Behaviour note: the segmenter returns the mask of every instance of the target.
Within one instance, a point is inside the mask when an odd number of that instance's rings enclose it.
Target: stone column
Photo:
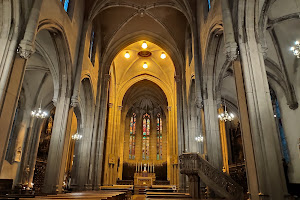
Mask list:
[[[255,20],[258,16],[256,1],[250,1],[240,0],[238,3],[239,7],[238,12],[238,19],[244,19],[238,21],[239,46],[241,55],[243,77],[247,102],[251,133],[253,143],[256,167],[259,189],[259,194],[255,194],[252,190],[250,195],[258,195],[260,199],[270,199],[274,200],[285,199],[287,191],[281,158],[280,145],[275,122],[270,96],[268,83],[265,65],[262,51],[257,36],[257,32],[258,32]]]
[[[206,135],[206,139],[207,151],[208,161],[216,168],[221,170],[222,168],[222,162],[221,143],[220,138],[219,125],[217,111],[217,100],[213,99],[213,96],[212,91],[207,91],[208,93],[207,97],[204,96],[204,108]]]
[[[88,28],[92,23],[90,20],[90,22],[85,20],[84,19],[83,23],[81,35],[80,40],[80,45],[78,55],[78,59],[77,63],[75,79],[74,84],[73,94],[71,100],[72,104],[77,105],[79,100],[79,93],[81,81],[82,69],[84,56],[85,48],[86,37]]]
[[[1,138],[3,138],[0,142],[0,174],[5,155],[10,132],[12,125],[14,115],[21,89],[25,72],[26,61],[34,51],[34,45],[35,37],[37,29],[40,12],[41,7],[43,0],[35,0],[30,15],[29,19],[24,36],[24,38],[19,45],[18,52],[21,55],[16,55],[12,68],[5,71],[0,81],[0,106],[1,104],[0,113],[0,134]],[[10,69],[11,71],[9,76]]]
[[[239,108],[242,136],[243,142],[244,154],[246,162],[247,177],[248,183],[248,188],[250,195],[251,199],[256,200],[260,199],[259,194],[259,187],[258,183],[256,167],[255,158],[252,139],[247,106],[246,97],[242,72],[241,65],[239,61],[234,61],[233,64],[234,74],[236,86],[237,95]]]
[[[33,181],[34,174],[36,162],[39,145],[42,128],[43,122],[42,124],[42,120],[38,119],[36,119],[34,124],[34,128],[32,129],[31,130],[32,133],[30,134],[32,137],[30,141],[30,148],[29,152],[26,152],[29,158],[28,162],[29,170],[29,176],[27,181],[29,184],[30,186]]]
[[[48,157],[44,183],[43,192],[48,194],[52,194],[56,193],[58,185],[61,180],[61,170],[65,165],[66,159],[65,148],[68,148],[68,146],[65,147],[66,137],[66,130],[67,122],[69,115],[70,97],[67,97],[67,93],[59,97],[57,101],[56,111],[55,116],[52,133]]]
[[[65,138],[63,146],[62,157],[62,161],[61,166],[59,170],[58,184],[57,191],[58,189],[58,193],[62,193],[64,191],[62,190],[64,179],[65,171],[68,158],[69,146],[71,138],[71,131],[72,121],[74,109],[72,106],[69,110],[67,118],[67,121],[65,134]],[[52,143],[52,139],[51,137],[51,141]],[[56,113],[55,116],[56,118]],[[50,148],[49,151],[50,153]],[[48,169],[48,164],[47,167]]]
[[[18,100],[21,89],[24,76],[26,60],[16,55],[16,56],[12,69],[11,75],[9,79],[4,99],[2,108],[0,112],[0,137],[2,138],[0,141],[0,174],[2,170],[2,165],[5,158],[6,151],[10,134],[15,114],[15,112],[18,102]]]
[[[22,157],[18,171],[19,171],[18,174],[16,178],[15,185],[18,186],[28,182],[29,173],[26,178],[26,168],[29,168],[28,163],[29,158],[30,146],[32,138],[32,131],[34,123],[34,118],[30,118],[30,121],[27,128],[25,135],[24,146],[22,150]]]
[[[103,156],[104,151],[104,147],[105,137],[106,137],[105,132],[107,117],[107,112],[108,94],[108,90],[110,78],[110,74],[105,74],[103,80],[103,84],[101,88],[101,97],[99,103],[100,104],[99,109],[100,109],[99,120],[98,137],[100,138],[97,142],[96,154],[95,165],[95,181],[94,186],[98,189],[101,185],[102,176],[103,164],[104,154]]]

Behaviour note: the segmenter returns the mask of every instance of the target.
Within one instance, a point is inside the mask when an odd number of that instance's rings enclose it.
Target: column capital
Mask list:
[[[181,82],[181,77],[179,75],[175,75],[174,78],[176,83],[177,81],[177,83]]]
[[[118,110],[121,111],[122,111],[123,106],[118,106]]]
[[[172,107],[173,106],[168,106],[167,109],[169,111],[171,111]]]
[[[110,81],[111,77],[111,75],[109,74],[105,74],[104,77],[105,82],[106,81]]]
[[[225,44],[225,52],[226,56],[229,61],[233,61],[237,59],[238,55],[238,47],[236,42],[229,42]]]
[[[74,96],[71,100],[71,105],[70,103],[71,107],[75,107],[74,108],[78,106],[79,105],[79,101],[78,98],[74,98]]]
[[[19,45],[17,49],[17,52],[20,56],[22,58],[26,59],[26,60],[30,58],[33,53],[34,55],[35,51],[35,47],[33,43],[29,41],[25,40],[22,40]]]
[[[111,108],[113,107],[113,103],[110,103],[108,104],[110,109]]]

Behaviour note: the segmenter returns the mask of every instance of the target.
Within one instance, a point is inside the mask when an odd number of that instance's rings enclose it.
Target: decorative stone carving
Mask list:
[[[238,47],[236,42],[229,42],[231,43],[226,43],[225,46],[225,52],[226,56],[229,61],[233,61],[237,59],[238,55]]]
[[[18,49],[17,47],[17,52],[20,56],[21,57],[27,60],[28,59],[29,59],[31,55],[35,52],[35,48],[33,44],[32,43],[28,41],[22,40],[20,43]]]
[[[171,111],[172,107],[170,106],[168,106],[167,109],[169,112]]]
[[[109,108],[112,108],[113,107],[113,103],[109,103]]]
[[[110,74],[109,74],[105,74],[104,76],[104,80],[108,82],[109,80],[110,82],[111,76]]]
[[[144,17],[146,11],[145,8],[139,8],[138,13],[140,17]]]
[[[179,75],[175,75],[174,78],[176,83],[177,81],[177,83],[181,82],[181,77]]]
[[[202,99],[198,98],[196,98],[195,103],[195,104],[197,107],[198,108],[203,108],[203,103]]]
[[[76,107],[79,105],[79,101],[78,98],[76,98],[72,97],[71,102],[71,106],[75,108]]]

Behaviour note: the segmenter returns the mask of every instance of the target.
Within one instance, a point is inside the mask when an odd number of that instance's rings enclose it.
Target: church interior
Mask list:
[[[300,93],[300,0],[88,0],[0,0],[0,199],[90,199],[129,200],[189,199],[272,200],[300,200],[300,111],[298,103]]]

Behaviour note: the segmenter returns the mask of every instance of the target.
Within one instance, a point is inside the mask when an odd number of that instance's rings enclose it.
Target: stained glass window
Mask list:
[[[93,65],[94,65],[95,61],[95,51],[96,53],[95,49],[96,51],[95,44],[95,33],[94,28],[92,28],[90,41],[89,56],[90,59]]]
[[[149,114],[145,114],[143,117],[143,133],[142,148],[142,152],[143,160],[149,160],[150,150],[150,116]]]
[[[158,114],[157,117],[157,160],[161,160],[162,158],[162,119],[160,114]]]
[[[65,11],[68,12],[69,6],[69,1],[71,0],[60,0],[62,3]]]
[[[135,148],[136,136],[135,138],[136,134],[136,115],[134,112],[133,114],[130,121],[130,133],[129,150],[129,159],[135,159]]]
[[[211,7],[211,0],[208,0],[208,8],[210,11]]]
[[[272,101],[274,116],[278,131],[279,137],[280,138],[282,155],[285,160],[285,162],[289,163],[290,162],[290,158],[289,154],[288,145],[286,139],[285,133],[283,127],[282,118],[279,105],[279,102],[276,95],[275,91],[271,88],[270,89],[271,101]]]

